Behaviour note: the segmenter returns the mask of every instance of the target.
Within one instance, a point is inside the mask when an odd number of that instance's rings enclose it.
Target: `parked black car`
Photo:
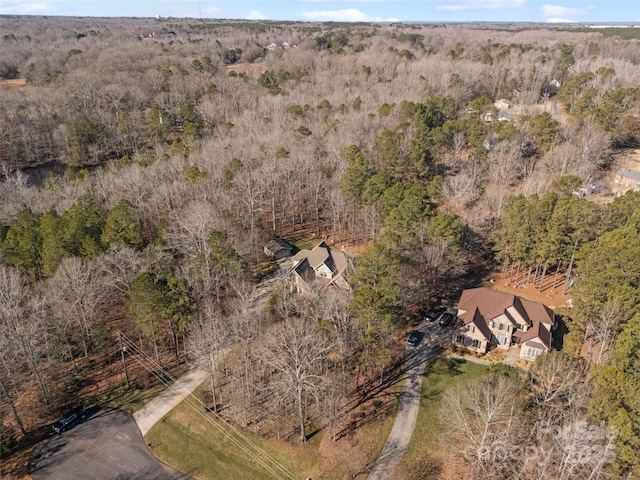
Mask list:
[[[453,321],[455,317],[453,313],[449,312],[445,312],[441,317],[439,322],[440,326],[445,327],[451,324]]]
[[[411,331],[409,336],[407,340],[407,344],[412,347],[414,347],[418,345],[421,339],[421,334],[418,330],[414,330],[412,331]]]
[[[424,318],[430,322],[432,322],[436,320],[441,314],[445,309],[441,306],[435,306],[431,308],[425,313]]]
[[[59,420],[53,424],[53,428],[54,432],[59,434],[68,429],[86,417],[86,409],[84,405],[81,405],[67,412],[59,418]]]

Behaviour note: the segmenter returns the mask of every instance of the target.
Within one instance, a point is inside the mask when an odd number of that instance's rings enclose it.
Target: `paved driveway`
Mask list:
[[[442,340],[450,338],[452,331],[450,327],[442,328],[436,322],[432,323],[423,322],[415,329],[421,332],[422,338],[420,344],[415,347],[407,346],[405,357],[405,378],[394,425],[379,457],[375,463],[369,475],[367,480],[386,480],[391,479],[402,457],[411,438],[417,417],[420,402],[422,381],[425,366],[428,359],[434,355],[432,347]]]
[[[190,370],[179,378],[167,389],[142,408],[134,413],[133,417],[137,424],[142,435],[146,435],[153,426],[194,391],[206,378],[208,374],[207,370],[195,364]],[[226,345],[220,355],[223,356],[226,352],[227,347]]]
[[[128,413],[120,410],[96,410],[89,411],[89,417],[69,430],[59,435],[53,435],[39,445],[29,464],[29,472],[34,480],[148,480],[187,480],[192,478],[161,463],[151,455],[132,416]]]

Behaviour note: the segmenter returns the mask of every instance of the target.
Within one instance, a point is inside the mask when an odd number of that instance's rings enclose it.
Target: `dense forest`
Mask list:
[[[568,472],[559,461],[535,478],[588,478],[595,471],[621,479],[640,475],[640,375],[638,371],[640,280],[640,196],[633,192],[597,203],[573,194],[577,189],[612,176],[618,156],[640,145],[640,41],[594,31],[466,25],[327,24],[177,20],[4,17],[0,47],[0,255],[0,387],[3,456],[79,396],[96,399],[116,385],[97,382],[90,372],[119,369],[118,331],[166,367],[197,359],[207,360],[213,409],[225,406],[225,416],[243,426],[270,431],[294,429],[304,443],[309,423],[333,430],[343,405],[384,381],[401,355],[396,336],[436,298],[451,297],[478,281],[478,272],[509,268],[536,285],[552,274],[572,282],[572,307],[563,310],[568,331],[563,350],[539,359],[528,373],[500,370],[491,380],[510,416],[517,409],[528,422],[496,422],[485,427],[503,441],[522,442],[541,421],[565,426],[584,421],[615,428],[615,460]],[[258,284],[275,266],[263,253],[264,242],[273,237],[314,244],[322,239],[355,257],[350,293],[317,290],[303,297],[277,287],[262,302]],[[481,461],[463,466],[484,477],[533,478],[530,466]],[[474,414],[462,401],[479,392],[450,392],[462,418]],[[134,383],[143,389],[150,380],[140,373]],[[229,341],[238,347],[223,355]]]

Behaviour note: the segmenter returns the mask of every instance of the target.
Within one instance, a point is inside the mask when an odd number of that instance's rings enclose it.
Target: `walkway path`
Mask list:
[[[196,364],[192,368],[173,383],[170,387],[139,410],[134,413],[133,416],[143,436],[147,434],[150,429],[168,413],[192,393],[206,378],[208,374],[205,368],[200,367]],[[275,284],[281,279],[284,274],[292,266],[292,260],[288,258],[279,261],[280,266],[280,270],[267,279],[263,280],[258,288],[258,299],[265,300],[273,289]],[[224,356],[230,347],[228,344],[219,355]]]
[[[166,390],[139,410],[134,413],[133,416],[143,436],[163,417],[193,392],[206,378],[208,374],[206,370],[196,364],[186,373],[179,378]]]
[[[368,480],[390,480],[402,457],[411,438],[417,417],[420,402],[423,373],[427,360],[434,355],[431,346],[435,344],[442,331],[436,323],[430,324],[423,323],[417,328],[423,335],[422,341],[418,347],[407,347],[405,360],[406,374],[395,422],[386,443],[369,476]]]

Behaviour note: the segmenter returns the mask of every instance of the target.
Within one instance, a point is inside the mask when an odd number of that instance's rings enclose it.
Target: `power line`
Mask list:
[[[296,479],[295,475],[263,449],[254,443],[240,431],[215,412],[208,409],[205,403],[191,393],[185,399],[186,404],[230,440],[248,456],[259,464],[275,477],[279,479]],[[176,379],[170,374],[155,360],[143,351],[131,340],[124,334],[119,333],[124,345],[131,349],[131,353],[137,353],[134,359],[169,389]],[[209,411],[225,426],[233,432],[230,432],[204,412]],[[244,445],[243,441],[249,445]]]
[[[226,431],[219,425],[218,425],[203,413],[205,405],[196,397],[190,394],[185,400],[189,406],[232,441],[250,457],[261,465],[278,479],[284,478],[274,470],[247,447],[241,443],[238,439],[233,437],[232,434]],[[136,360],[153,375],[160,380],[160,382],[169,388],[172,384],[165,378],[176,380],[161,367],[157,369],[161,372],[157,373],[155,369],[148,366],[148,362],[155,368],[159,364],[141,350],[134,344],[132,344],[133,349],[144,359],[144,362],[137,358]],[[275,460],[268,458],[277,466],[279,466]],[[249,443],[252,444],[248,439],[244,439]],[[283,466],[279,468],[286,470]],[[196,404],[192,403],[194,399]],[[199,409],[197,404],[199,404]]]

